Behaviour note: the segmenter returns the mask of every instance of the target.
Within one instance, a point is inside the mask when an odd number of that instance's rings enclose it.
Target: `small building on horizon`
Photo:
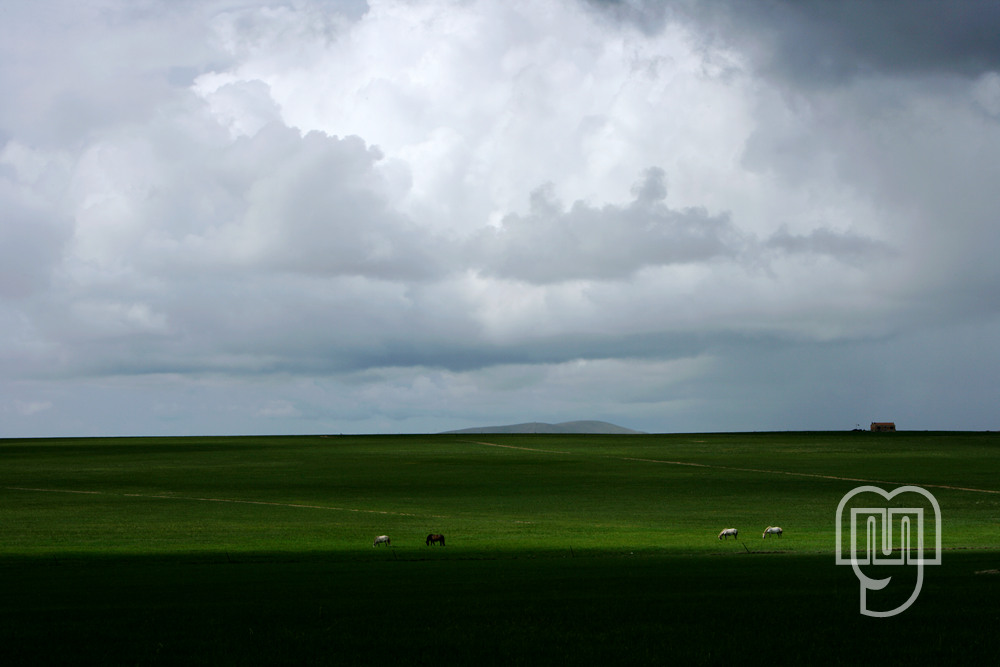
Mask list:
[[[873,432],[896,432],[896,427],[894,422],[872,422],[869,429]]]

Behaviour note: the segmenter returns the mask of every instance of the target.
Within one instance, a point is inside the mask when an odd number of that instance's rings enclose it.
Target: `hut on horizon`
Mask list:
[[[873,432],[896,432],[896,427],[894,422],[872,422],[869,429]]]

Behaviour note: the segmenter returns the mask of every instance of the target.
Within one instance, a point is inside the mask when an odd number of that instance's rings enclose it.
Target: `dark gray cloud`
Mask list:
[[[1000,88],[995,5],[982,3],[600,2],[430,2],[124,2],[52,2],[5,4],[0,29],[0,417],[5,435],[443,430],[486,423],[599,418],[650,431],[849,427],[874,419],[895,419],[906,428],[995,428],[996,370],[991,355],[1000,319],[996,172],[1000,153]]]
[[[766,247],[779,250],[791,254],[803,254],[825,255],[837,258],[847,263],[884,260],[898,254],[890,244],[860,235],[823,228],[816,229],[807,234],[792,234],[785,227],[772,234],[765,244]]]
[[[625,206],[608,205],[598,208],[579,201],[567,209],[556,198],[550,186],[532,192],[530,212],[523,216],[513,214],[506,217],[499,230],[486,232],[478,239],[479,253],[485,260],[480,270],[489,275],[537,283],[584,279],[625,280],[644,267],[703,262],[721,258],[732,260],[745,251],[746,241],[726,215],[711,215],[703,209],[672,210],[664,203],[667,196],[665,173],[659,168],[650,168],[633,190],[634,200]]]
[[[843,81],[859,76],[950,74],[972,77],[1000,67],[1000,6],[993,2],[938,2],[934,0],[886,0],[837,2],[777,0],[747,3],[724,0],[693,10],[735,42],[759,49],[764,69],[779,73],[804,86]]]

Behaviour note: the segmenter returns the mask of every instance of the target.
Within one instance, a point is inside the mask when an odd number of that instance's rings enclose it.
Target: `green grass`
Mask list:
[[[1000,620],[1000,575],[975,573],[1000,568],[1000,435],[985,433],[902,433],[805,433],[614,436],[521,435],[0,440],[0,664],[353,664],[360,662],[515,664],[714,662],[914,663],[968,660],[994,655],[993,636]],[[860,483],[831,476],[927,485],[942,506],[945,564],[928,569],[922,595],[911,609],[893,619],[872,619],[858,614],[859,583],[849,567],[834,566],[834,515],[839,498]],[[759,532],[768,524],[783,525],[785,537],[763,541]],[[738,526],[741,542],[716,540],[720,528]],[[445,532],[448,547],[425,547],[428,532]],[[393,548],[371,548],[373,537],[384,532],[393,537]]]
[[[822,556],[673,556],[467,560],[344,560],[310,557],[291,560],[275,555],[235,561],[179,558],[88,559],[12,564],[3,569],[1,652],[7,664],[351,664],[371,660],[408,664],[593,664],[625,661],[641,664],[730,662],[881,664],[968,663],[995,654],[998,577],[976,576],[975,571],[997,563],[996,554],[964,553],[952,556],[929,577],[918,604],[896,619],[870,619],[858,615],[857,580]]]

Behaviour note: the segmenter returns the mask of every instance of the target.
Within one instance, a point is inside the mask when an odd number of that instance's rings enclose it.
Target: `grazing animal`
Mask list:
[[[734,528],[728,528],[721,531],[718,536],[720,540],[727,539],[731,535],[734,539],[738,539],[738,529]]]
[[[773,526],[775,527],[769,526],[764,530],[763,534],[763,538],[765,538],[769,535],[776,535],[781,538],[783,531],[781,527]]]
[[[429,534],[426,539],[425,545],[429,546],[435,543],[445,546],[445,539],[444,535],[440,534]]]
[[[376,537],[373,543],[373,547],[377,546],[384,543],[388,546],[391,546],[391,541],[388,535],[382,535],[377,537]]]

